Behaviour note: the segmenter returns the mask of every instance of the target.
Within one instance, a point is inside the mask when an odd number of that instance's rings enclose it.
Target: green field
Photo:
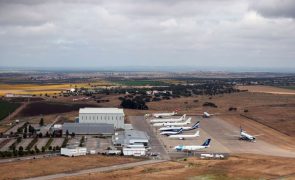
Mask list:
[[[123,80],[121,81],[114,81],[113,83],[125,86],[166,86],[170,84],[167,83],[159,81],[143,80]]]
[[[11,113],[13,112],[21,105],[18,103],[13,103],[5,101],[0,101],[0,120],[1,120],[8,116],[10,112]]]

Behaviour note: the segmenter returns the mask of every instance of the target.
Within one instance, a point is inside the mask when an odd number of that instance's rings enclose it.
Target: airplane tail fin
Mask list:
[[[209,145],[211,141],[210,137],[209,139],[208,139],[201,145],[204,146],[209,146]]]
[[[191,127],[194,129],[201,127],[200,126],[200,121],[199,121],[194,125]]]
[[[183,132],[183,128],[181,128],[178,132],[178,134],[182,133]]]
[[[195,136],[199,136],[199,129],[195,134]]]

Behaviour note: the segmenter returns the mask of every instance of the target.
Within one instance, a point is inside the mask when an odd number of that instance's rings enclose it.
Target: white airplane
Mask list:
[[[207,112],[204,112],[203,115],[204,118],[211,118],[209,117],[213,116],[217,114],[211,114]]]
[[[198,132],[197,130],[195,134],[183,135],[182,134],[180,135],[176,134],[178,135],[170,135],[169,138],[177,138],[183,140],[186,138],[192,138],[200,136],[199,135],[199,129]]]
[[[179,122],[185,120],[186,116],[186,115],[185,113],[182,117],[178,118],[174,118],[160,119],[154,119],[150,120],[151,123],[155,123],[170,122]]]
[[[181,134],[183,131],[182,127],[179,131],[164,131],[159,134],[164,135],[168,135],[166,136],[172,135]]]
[[[173,116],[177,114],[178,113],[174,111],[171,113],[155,113],[151,115],[154,117],[159,118]]]
[[[240,126],[240,138],[239,136],[240,140],[244,140],[252,142],[256,142],[256,137],[261,135],[263,134],[257,135],[251,135],[247,133],[246,134],[246,130],[245,132]]]
[[[191,118],[188,118],[186,121],[182,122],[170,122],[158,123],[154,123],[153,125],[154,127],[167,126],[181,126],[186,125],[191,123]]]
[[[211,146],[209,145],[211,141],[210,137],[209,139],[208,139],[201,145],[195,145],[189,146],[179,145],[174,147],[174,149],[176,149],[178,151],[194,151],[207,148]]]
[[[182,127],[172,126],[168,127],[170,126],[166,127],[162,127],[158,130],[163,131],[180,131],[178,130],[183,129],[185,131],[192,130],[200,127],[200,121],[199,121],[191,127],[184,127],[186,126]]]

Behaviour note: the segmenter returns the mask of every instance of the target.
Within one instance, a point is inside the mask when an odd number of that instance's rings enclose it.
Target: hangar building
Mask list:
[[[115,108],[80,108],[79,113],[79,123],[100,123],[113,124],[115,129],[124,129],[124,121],[125,115],[123,109]]]

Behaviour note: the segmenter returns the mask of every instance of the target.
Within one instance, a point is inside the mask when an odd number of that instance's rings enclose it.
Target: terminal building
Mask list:
[[[125,128],[124,123],[125,115],[123,109],[115,108],[80,108],[79,113],[79,123],[98,123],[113,124],[115,129],[123,129]]]

